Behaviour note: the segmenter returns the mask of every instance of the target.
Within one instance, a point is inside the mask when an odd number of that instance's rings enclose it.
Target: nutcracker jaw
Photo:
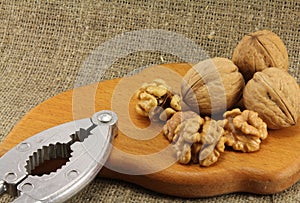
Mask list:
[[[101,111],[96,113],[90,118],[77,120],[54,127],[39,133],[19,144],[0,158],[0,194],[6,192],[11,195],[17,197],[14,202],[62,202],[70,198],[90,183],[100,170],[106,161],[112,149],[112,142],[117,133],[117,115],[111,111]],[[31,171],[44,162],[56,158],[69,158],[68,162],[56,171],[41,176],[31,175]]]

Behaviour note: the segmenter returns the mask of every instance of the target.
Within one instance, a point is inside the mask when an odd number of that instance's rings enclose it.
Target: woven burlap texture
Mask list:
[[[177,33],[191,40],[203,48],[210,57],[218,56],[231,58],[233,50],[243,35],[260,29],[270,29],[280,36],[288,49],[290,65],[289,71],[300,83],[300,59],[299,55],[300,39],[300,2],[296,0],[285,1],[277,0],[258,1],[252,0],[193,1],[189,0],[157,1],[110,0],[88,1],[81,0],[75,1],[22,1],[0,0],[0,7],[0,118],[0,139],[4,138],[18,121],[32,108],[47,99],[62,92],[73,88],[80,69],[84,62],[97,47],[109,40],[125,32],[147,29],[160,29]],[[237,193],[208,198],[194,199],[182,199],[159,194],[125,182],[97,178],[82,192],[73,197],[69,202],[201,202],[300,202],[300,182],[285,191],[274,195],[260,195]],[[110,79],[116,77],[121,77],[135,69],[153,64],[182,62],[182,59],[169,53],[152,50],[132,53],[115,61],[102,79]],[[7,194],[0,198],[0,203],[8,202],[12,200]]]

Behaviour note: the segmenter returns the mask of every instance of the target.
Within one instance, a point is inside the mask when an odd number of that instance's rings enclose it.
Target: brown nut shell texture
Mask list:
[[[220,58],[216,57],[216,58],[204,60],[197,64],[191,69],[187,73],[184,77],[185,83],[182,85],[181,90],[183,100],[187,105],[191,107],[193,111],[198,112],[202,115],[209,115],[223,113],[228,109],[232,108],[240,99],[242,94],[242,90],[244,87],[244,80],[242,74],[238,72],[238,68],[231,60],[224,58]]]
[[[244,103],[247,109],[251,110],[255,110],[259,115],[267,124],[268,128],[273,129],[278,129],[291,126],[296,124],[299,118],[300,110],[300,90],[296,80],[287,72],[277,68],[269,68],[259,72],[255,73],[254,77],[247,84],[245,88],[243,93]]]
[[[246,81],[250,80],[255,72],[261,71],[267,68],[271,67],[275,67],[280,68],[284,70],[288,70],[288,55],[287,50],[282,40],[276,34],[271,31],[267,30],[261,30],[247,35],[243,37],[235,49],[233,54],[232,61],[238,66],[240,71],[243,75]]]

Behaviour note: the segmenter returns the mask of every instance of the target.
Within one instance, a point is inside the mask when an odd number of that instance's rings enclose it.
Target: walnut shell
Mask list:
[[[261,30],[244,36],[235,49],[233,54],[232,61],[238,66],[240,71],[243,75],[246,81],[250,80],[255,72],[263,70],[270,67],[275,67],[283,69],[288,71],[288,55],[286,47],[278,35],[268,30]]]
[[[300,91],[299,86],[294,78],[285,71],[277,68],[269,68],[259,72],[255,73],[253,79],[250,80],[245,87],[243,93],[244,103],[247,109],[251,110],[256,111],[259,115],[267,124],[268,128],[273,129],[277,129],[290,126],[295,125],[299,118],[300,110]]]
[[[183,100],[187,105],[191,107],[193,111],[198,112],[203,115],[216,115],[222,113],[222,114],[228,109],[233,107],[240,99],[242,95],[242,91],[244,87],[244,80],[242,74],[238,72],[238,68],[231,60],[224,58],[220,58],[216,57],[218,58],[209,59],[202,61],[191,68],[184,77],[185,84],[184,82],[181,89]]]

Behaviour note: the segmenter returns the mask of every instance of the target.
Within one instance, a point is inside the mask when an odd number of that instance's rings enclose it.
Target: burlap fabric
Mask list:
[[[21,1],[1,0],[0,5],[0,123],[0,139],[4,138],[18,121],[32,108],[47,99],[59,93],[73,88],[80,69],[84,62],[95,49],[107,41],[126,32],[147,29],[161,29],[177,33],[191,40],[203,48],[209,56],[231,57],[234,47],[244,34],[262,29],[271,29],[282,38],[288,50],[290,62],[289,72],[300,81],[300,58],[299,54],[300,40],[300,0],[283,1],[279,0],[256,1],[250,0],[194,1],[190,0],[156,1],[107,0],[91,1]],[[282,193],[266,196],[238,193],[209,198],[187,200],[158,194],[134,185],[118,181],[98,178],[82,192],[68,202],[181,202],[185,201],[192,202],[296,202],[300,202],[300,183],[296,184]],[[134,69],[152,64],[181,62],[182,58],[156,50],[151,50],[132,53],[116,60],[101,79],[109,79],[123,76]],[[1,203],[12,201],[9,196],[5,195],[0,198]]]

